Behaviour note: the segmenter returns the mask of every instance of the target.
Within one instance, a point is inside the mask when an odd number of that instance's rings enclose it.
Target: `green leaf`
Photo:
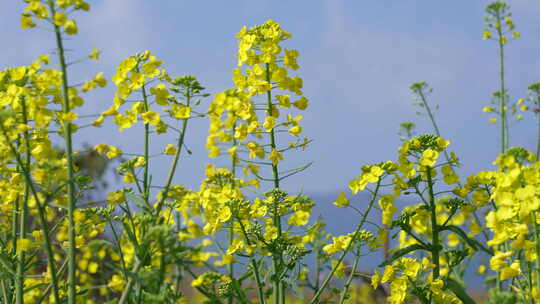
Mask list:
[[[379,267],[383,267],[390,264],[397,259],[398,259],[407,254],[408,254],[417,250],[424,250],[429,251],[429,249],[424,246],[420,244],[415,244],[398,250],[388,259],[381,264],[380,263]]]
[[[468,295],[463,287],[459,283],[454,280],[450,278],[446,278],[445,281],[446,288],[450,289],[464,304],[476,304],[476,302]]]
[[[9,260],[9,259],[4,256],[0,254],[0,266],[5,269],[8,273],[15,277],[16,275],[15,270],[14,272],[14,267],[10,261]]]
[[[141,195],[131,192],[125,192],[125,196],[129,201],[133,203],[137,206],[144,210],[148,209],[146,202]]]

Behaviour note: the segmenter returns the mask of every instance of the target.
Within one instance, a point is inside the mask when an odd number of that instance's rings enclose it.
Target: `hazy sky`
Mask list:
[[[451,150],[457,151],[465,166],[465,173],[489,169],[498,151],[498,129],[487,122],[489,116],[481,112],[482,107],[489,104],[492,92],[497,91],[497,47],[494,41],[482,41],[484,7],[489,1],[466,0],[454,1],[433,0],[429,1],[345,1],[337,0],[315,1],[257,1],[104,0],[91,2],[91,12],[78,14],[80,35],[68,42],[70,61],[83,57],[95,46],[103,51],[101,63],[97,64],[90,62],[73,66],[72,77],[74,83],[91,77],[101,70],[110,78],[117,63],[129,55],[149,49],[159,57],[172,75],[195,74],[210,93],[216,93],[232,86],[232,69],[236,64],[236,34],[243,25],[251,26],[273,18],[294,35],[287,45],[300,51],[299,74],[304,80],[306,97],[311,100],[311,107],[304,115],[305,134],[315,140],[309,149],[288,158],[290,167],[311,160],[316,161],[312,168],[287,182],[287,189],[314,192],[344,190],[349,180],[358,175],[360,166],[367,163],[396,159],[396,150],[400,142],[397,133],[400,121],[416,121],[418,134],[432,131],[425,117],[416,116],[409,87],[414,82],[426,80],[434,89],[429,101],[440,106],[437,116],[443,135],[452,141]],[[529,83],[540,81],[540,46],[538,39],[540,32],[540,3],[536,0],[509,0],[516,25],[523,37],[507,45],[508,88],[512,100],[525,96]],[[18,23],[23,1],[7,0],[0,3],[0,68],[26,64],[53,48],[53,34],[44,30],[21,30]],[[193,123],[186,143],[194,153],[182,160],[176,181],[195,188],[201,180],[207,159],[204,144],[207,132],[207,122],[203,120]],[[119,133],[111,123],[101,128],[84,130],[75,140],[79,147],[84,141],[90,144],[113,143],[132,153],[143,147],[140,128]],[[513,125],[511,144],[534,148],[536,128],[528,115],[525,122]],[[109,107],[114,88],[111,82],[108,87],[88,95],[85,111],[96,113]],[[160,151],[173,137],[160,137],[152,142],[154,152]],[[168,169],[168,160],[162,160],[154,169],[155,181]]]

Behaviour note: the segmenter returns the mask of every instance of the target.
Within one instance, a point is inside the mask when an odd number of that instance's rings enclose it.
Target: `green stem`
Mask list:
[[[500,93],[500,105],[501,127],[501,153],[505,153],[508,147],[509,133],[508,129],[507,116],[507,109],[505,81],[505,75],[504,52],[504,44],[502,39],[504,36],[502,32],[501,26],[497,27],[499,50],[499,65],[500,69],[499,73]],[[496,17],[497,21],[497,24],[501,25],[501,21],[500,11],[498,12]]]
[[[532,296],[533,287],[532,272],[532,263],[528,261],[527,262],[527,281],[529,289],[530,297],[531,304],[534,304],[535,301],[533,297]]]
[[[442,137],[440,130],[437,124],[426,97],[424,93],[421,88],[418,91],[418,95],[419,95],[423,104],[426,109],[429,118],[431,122],[437,136]],[[476,210],[473,210],[473,216],[478,225],[481,226],[482,224]],[[444,150],[445,159],[447,163],[451,163],[451,160],[447,150]],[[485,230],[481,232],[487,241],[489,237]],[[451,170],[455,173],[454,166],[450,166]],[[461,189],[462,185],[459,180],[458,185]],[[468,198],[465,199],[469,202]],[[540,141],[540,135],[539,138]]]
[[[68,206],[68,267],[68,304],[76,304],[76,269],[75,252],[76,248],[75,237],[75,229],[74,212],[76,208],[73,159],[71,126],[71,122],[64,122],[63,128],[67,162],[67,176],[68,182],[67,186]],[[56,12],[55,5],[53,0],[48,1],[52,25],[53,23],[58,53],[58,57],[62,74],[62,110],[64,114],[70,112],[70,108],[68,90],[68,86],[67,67],[65,58],[63,42],[60,27],[54,24],[54,17]]]
[[[149,197],[150,193],[149,184],[149,134],[150,132],[149,127],[149,123],[144,123],[144,158],[145,162],[144,166],[143,189],[144,187],[143,197],[147,205],[150,209]],[[148,100],[146,92],[145,85],[142,86],[142,91],[144,106],[144,111],[149,111],[149,107]]]
[[[263,285],[261,281],[257,263],[256,262],[252,255],[250,255],[250,260],[251,266],[253,270],[257,286],[257,288],[260,304],[265,304],[265,298],[264,294]],[[245,229],[245,227],[240,218],[237,218],[238,221],[245,239],[248,246],[251,246],[251,242],[249,238]]]
[[[13,209],[12,226],[12,244],[13,252],[17,253],[17,243],[18,235],[20,227],[19,222],[19,214],[21,213],[20,206],[20,202],[19,195],[13,203],[14,205]],[[15,292],[16,302],[19,298],[19,292],[22,300],[22,293],[24,288],[23,285],[23,280],[18,279],[23,276],[19,273],[19,267],[17,267],[17,273],[15,277]],[[20,140],[18,137],[16,143],[17,149],[20,145]],[[21,171],[20,166],[17,166],[17,171]],[[18,266],[24,262],[22,261],[18,261]],[[9,302],[6,299],[6,303],[11,303],[11,301]],[[25,191],[27,186],[25,182]],[[22,257],[22,251],[21,254]],[[4,283],[4,281],[1,282]]]
[[[232,155],[231,164],[231,172],[233,177],[232,184],[232,189],[235,189],[235,182],[234,178],[236,178],[236,173],[237,159],[236,155]],[[234,220],[232,219],[231,218],[228,236],[229,246],[231,246],[233,242],[234,238]],[[228,263],[228,270],[230,279],[234,282],[234,263],[230,263],[229,265]],[[234,136],[234,135],[236,131],[236,122],[233,126],[232,130],[233,138],[233,147],[237,146],[237,142],[235,137]],[[228,303],[231,304],[233,303],[233,295],[231,294],[228,299]]]
[[[435,266],[433,272],[433,279],[434,281],[439,278],[440,274],[440,269],[439,252],[440,248],[439,235],[439,227],[437,224],[437,218],[436,211],[435,198],[433,190],[433,185],[434,185],[431,174],[431,167],[426,167],[428,182],[429,200],[431,215],[432,240],[432,260]]]
[[[125,261],[125,257],[123,253],[122,246],[121,246],[119,238],[113,223],[112,222],[111,218],[110,217],[106,220],[108,220],[113,236],[115,242],[118,249],[119,254],[123,269],[127,269],[127,266]],[[123,273],[126,280],[127,280],[127,276]]]
[[[342,291],[340,298],[340,304],[344,304],[344,303],[347,298],[348,290],[349,290],[353,280],[356,270],[357,269],[360,257],[360,250],[361,248],[360,243],[355,253],[355,256],[351,272],[345,285]]]
[[[157,215],[161,210],[162,206],[164,202],[167,198],[173,178],[175,174],[178,163],[184,143],[185,136],[188,123],[188,119],[183,119],[181,133],[178,140],[177,146],[177,150],[174,156],[173,162],[168,173],[166,183],[163,191],[162,196],[156,208]],[[189,108],[191,99],[191,94],[188,89],[186,96],[186,103]]]
[[[128,300],[135,281],[131,276],[128,280],[119,300],[118,304],[123,304],[127,303]],[[132,274],[133,276],[137,275],[138,272],[142,266],[142,262],[141,261],[137,259],[133,268]]]
[[[52,284],[49,284],[46,289],[45,289],[41,295],[41,297],[33,304],[39,304],[44,301],[47,296],[50,292],[53,286]],[[57,277],[62,276],[66,269],[67,265],[67,260],[65,260],[61,266],[58,271]]]
[[[536,218],[536,214],[534,211],[531,215],[531,218],[532,224],[534,228],[534,235],[536,254],[536,263],[535,267],[536,273],[536,285],[538,290],[540,290],[540,228],[537,222]]]
[[[11,142],[2,120],[0,122],[0,128],[4,137],[5,141],[9,147],[15,158],[18,165],[22,170],[26,183],[29,187],[38,209],[38,213],[42,228],[46,247],[48,264],[51,272],[51,281],[53,285],[53,292],[55,303],[61,303],[59,294],[58,283],[55,269],[54,258],[52,247],[52,243],[49,234],[49,227],[47,222],[44,208],[37,193],[30,174],[30,168],[26,168],[23,161],[15,148]]]
[[[285,304],[284,285],[277,278],[274,282],[274,304]],[[278,211],[279,207],[276,201],[274,201],[274,214],[273,216],[274,224],[277,228],[278,232],[278,239],[282,233],[281,218]],[[277,164],[272,163],[273,182],[275,190],[280,188],[280,182]],[[271,90],[267,90],[267,115],[272,117],[273,111],[273,106],[272,101]],[[282,255],[280,254],[277,256],[273,255],[273,267],[274,273],[276,276],[279,272],[279,266],[282,259]],[[270,132],[270,144],[271,150],[276,149],[276,141],[274,127]],[[266,80],[270,85],[270,68],[269,64],[266,64]]]
[[[429,118],[436,133],[437,137],[442,137],[441,134],[440,130],[437,124],[433,114],[425,96],[425,95],[421,88],[417,91],[425,108]],[[448,163],[449,162],[450,164],[450,158],[447,151],[448,150],[444,150],[445,157]]]
[[[24,303],[24,280],[25,276],[24,272],[25,264],[25,256],[24,251],[20,251],[18,258],[17,271],[16,294],[16,303],[20,304]],[[20,224],[19,233],[19,238],[23,240],[26,236],[26,220],[28,209],[29,192],[30,190],[28,182],[25,182],[24,195],[20,212],[19,226]],[[28,131],[24,131],[25,160],[25,167],[30,169],[30,162],[31,158],[30,149],[30,140],[29,136]],[[24,96],[21,101],[23,124],[27,125],[28,121],[27,112],[27,107],[26,102]]]
[[[363,215],[349,243],[337,261],[336,265],[332,269],[330,273],[323,282],[322,284],[313,297],[309,302],[309,304],[313,304],[318,303],[318,300],[322,294],[322,293],[333,277],[337,269],[347,254],[350,250],[352,246],[356,241],[359,235],[362,228],[365,223],[370,212],[373,207],[375,201],[381,184],[381,178],[377,182],[375,190],[374,190],[366,212]]]
[[[5,303],[10,303],[10,302],[6,286],[5,281],[6,280],[1,280],[0,283],[2,290],[2,295]]]

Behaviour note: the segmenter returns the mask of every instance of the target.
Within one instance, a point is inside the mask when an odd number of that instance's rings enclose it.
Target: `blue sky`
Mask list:
[[[395,159],[399,140],[396,134],[401,121],[416,121],[418,134],[432,131],[425,117],[416,116],[409,87],[414,82],[426,80],[434,89],[429,101],[440,106],[437,116],[443,135],[452,141],[451,149],[463,160],[465,174],[491,168],[497,152],[497,128],[487,122],[489,116],[481,112],[482,107],[489,104],[491,95],[497,88],[497,49],[494,41],[482,41],[484,7],[489,1],[347,1],[337,0],[315,1],[243,1],[104,0],[91,2],[91,12],[77,15],[81,34],[68,42],[70,60],[82,58],[95,46],[103,51],[101,63],[86,62],[72,67],[73,84],[88,78],[103,70],[108,78],[113,75],[116,64],[129,55],[148,49],[162,59],[171,75],[195,74],[210,93],[216,93],[232,86],[232,70],[236,64],[236,34],[243,25],[255,25],[270,19],[276,20],[294,36],[286,46],[300,50],[299,74],[304,80],[306,97],[311,100],[311,107],[304,115],[305,134],[315,140],[309,149],[288,158],[291,167],[311,160],[315,162],[312,168],[290,179],[286,186],[290,190],[312,192],[327,192],[346,189],[348,181],[356,176],[362,164]],[[540,81],[540,46],[538,42],[540,3],[535,0],[509,0],[516,25],[523,37],[507,45],[507,60],[509,92],[512,100],[525,96],[529,83]],[[3,1],[0,5],[0,39],[3,45],[0,55],[0,68],[26,64],[53,48],[53,33],[37,29],[24,31],[19,28],[19,15],[22,10],[22,1]],[[208,162],[204,145],[207,129],[207,121],[200,120],[192,124],[187,143],[193,154],[183,159],[176,182],[196,188],[203,176],[204,164]],[[143,148],[139,129],[118,133],[111,123],[99,129],[85,129],[76,140],[76,144],[113,143],[131,153]],[[531,117],[527,116],[524,122],[512,125],[511,144],[534,148],[536,129]],[[114,89],[111,82],[108,87],[88,95],[84,111],[95,114],[110,106]],[[153,143],[154,152],[161,151],[173,138],[158,137]],[[162,160],[153,167],[155,177],[166,174],[168,160]]]

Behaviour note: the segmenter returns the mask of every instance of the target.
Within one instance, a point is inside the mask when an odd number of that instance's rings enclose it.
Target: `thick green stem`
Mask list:
[[[439,227],[437,223],[436,207],[435,202],[435,198],[433,188],[433,180],[431,174],[431,167],[426,167],[428,182],[429,200],[431,216],[432,243],[432,261],[435,266],[433,270],[433,280],[439,279],[440,273],[440,268],[439,253],[440,249],[439,234]]]
[[[150,132],[149,127],[149,123],[145,123],[144,126],[144,157],[143,155],[145,161],[144,166],[143,189],[143,197],[146,204],[150,209],[149,197],[150,193],[149,180],[149,136]],[[149,105],[145,87],[145,85],[142,86],[142,91],[144,106],[144,111],[149,111]]]
[[[285,304],[284,284],[276,278],[274,282],[274,304]],[[274,216],[274,224],[277,228],[278,232],[278,239],[282,233],[281,218],[279,214],[279,209],[278,202],[274,201]],[[279,190],[280,182],[278,168],[277,164],[272,163],[272,168],[274,188]],[[273,116],[273,108],[271,90],[267,90],[267,116]],[[273,264],[274,274],[278,275],[280,262],[283,259],[281,254],[278,256],[273,256]],[[270,132],[270,146],[272,151],[277,147],[276,143],[275,132],[273,128]],[[266,80],[270,85],[270,68],[269,64],[266,64]]]
[[[11,301],[9,300],[10,298],[8,294],[7,288],[5,282],[4,278],[3,280],[0,281],[0,284],[2,292],[2,296],[4,300],[5,303],[10,303]]]
[[[64,121],[63,130],[63,135],[65,144],[67,163],[67,177],[68,181],[67,185],[68,207],[68,214],[67,212],[68,223],[68,304],[76,304],[76,268],[75,253],[76,249],[75,236],[75,229],[74,212],[76,208],[75,195],[74,173],[72,143],[71,123]],[[56,11],[55,4],[53,0],[48,1],[51,19],[55,32],[59,63],[62,74],[62,109],[63,113],[70,113],[70,108],[68,90],[67,64],[66,63],[62,36],[60,27],[54,24],[54,18]]]
[[[349,243],[338,259],[337,262],[331,271],[313,297],[309,302],[309,304],[313,304],[317,303],[324,290],[329,283],[333,277],[337,269],[358,238],[361,230],[366,221],[369,214],[375,202],[379,190],[380,188],[381,180],[380,178],[377,182],[375,190],[374,190],[366,212],[363,214],[361,219]]]

